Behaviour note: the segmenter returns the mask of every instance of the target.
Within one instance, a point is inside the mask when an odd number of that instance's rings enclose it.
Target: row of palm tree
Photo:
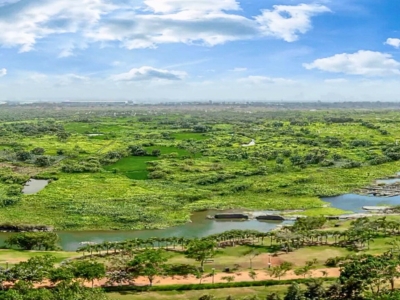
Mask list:
[[[388,220],[384,217],[373,220],[366,218],[358,219],[352,222],[351,227],[347,230],[335,230],[331,231],[317,230],[309,230],[295,231],[290,227],[284,227],[281,231],[267,232],[261,232],[254,230],[232,230],[202,238],[215,241],[219,248],[236,246],[241,244],[274,246],[277,250],[284,250],[288,252],[302,247],[328,245],[342,247],[350,247],[354,249],[362,249],[369,246],[370,242],[375,238],[396,235],[400,235],[400,223]],[[163,248],[168,250],[183,251],[192,239],[181,237],[154,237],[146,239],[141,239],[137,238],[120,242],[105,242],[97,244],[89,243],[79,248],[78,252],[93,254],[94,253],[129,253],[146,248]]]

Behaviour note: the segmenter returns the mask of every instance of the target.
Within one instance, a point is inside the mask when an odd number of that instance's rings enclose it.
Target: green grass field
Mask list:
[[[205,135],[198,133],[193,133],[187,132],[189,133],[176,133],[172,134],[172,138],[173,137],[177,140],[195,140],[199,141],[204,140],[209,138]]]
[[[147,162],[156,160],[156,157],[149,157],[127,157],[120,160],[114,164],[106,167],[104,167],[108,170],[113,170],[115,169],[127,176],[128,178],[136,180],[146,180],[148,175],[147,166]]]
[[[49,252],[39,251],[33,251],[11,250],[6,250],[0,249],[0,266],[4,268],[7,264],[11,266],[22,261],[25,261],[33,257],[41,256],[46,255],[51,255],[55,257],[58,264],[66,259],[73,258],[79,256],[75,253],[71,252],[56,251],[58,252],[53,251]]]
[[[167,292],[156,292],[136,293],[132,292],[116,293],[112,293],[106,294],[113,300],[175,300],[198,300],[201,296],[206,295],[213,295],[215,300],[224,300],[230,295],[236,298],[242,298],[246,297],[257,296],[261,299],[265,299],[268,294],[276,293],[281,296],[284,295],[287,290],[288,286],[282,285],[276,285],[278,286],[264,287],[256,287],[234,288],[220,289],[200,291],[189,291],[179,292],[175,291]]]
[[[400,138],[399,117],[395,112],[381,111],[320,111],[311,113],[307,111],[255,111],[251,114],[233,111],[206,112],[199,110],[150,113],[146,110],[118,111],[96,108],[88,110],[72,108],[64,111],[45,110],[38,116],[13,110],[0,112],[1,145],[6,151],[0,151],[0,173],[25,177],[46,174],[57,179],[36,195],[20,196],[20,201],[6,207],[0,207],[0,218],[3,222],[50,225],[63,230],[102,229],[139,229],[162,228],[187,222],[192,211],[212,209],[296,210],[304,209],[303,215],[337,215],[345,212],[325,205],[321,198],[349,193],[372,183],[377,179],[393,175],[400,171],[400,159],[385,163],[373,164],[374,159],[385,157],[387,148],[394,147]],[[126,157],[114,163],[100,165],[94,173],[64,173],[61,169],[63,165],[79,165],[90,159],[101,161],[107,153],[117,151],[126,154],[129,145],[138,145],[150,152],[155,149],[161,150],[161,157]],[[65,159],[49,167],[33,168],[33,162],[18,161],[15,154],[20,151],[31,151],[37,147],[45,149],[45,154],[56,159],[62,152]],[[0,180],[0,195],[4,198],[14,183],[12,179]],[[55,131],[61,128],[72,135],[66,139],[59,139]],[[196,133],[194,129],[197,124],[207,125],[207,133]],[[30,124],[24,130],[40,130],[25,133],[20,128],[28,119]],[[252,139],[256,140],[255,147],[240,147]],[[350,119],[335,123],[328,120],[333,117]],[[103,136],[89,137],[88,133],[99,133]]]

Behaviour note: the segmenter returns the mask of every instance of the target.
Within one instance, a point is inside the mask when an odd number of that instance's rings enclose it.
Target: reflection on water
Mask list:
[[[392,197],[378,197],[361,195],[351,194],[346,194],[340,196],[334,197],[322,198],[322,200],[326,202],[331,203],[331,206],[337,208],[348,211],[352,211],[357,213],[362,212],[366,212],[362,210],[362,206],[375,206],[396,205],[400,205],[400,196]]]
[[[207,219],[207,215],[213,215],[216,213],[221,213],[221,211],[207,211],[194,213],[192,217],[192,222],[182,225],[161,230],[126,231],[80,231],[58,232],[61,240],[60,244],[63,249],[67,251],[74,251],[81,246],[79,243],[88,241],[93,242],[100,243],[104,241],[121,241],[129,239],[138,238],[146,239],[152,237],[168,237],[172,236],[193,238],[191,237],[202,237],[235,229],[244,230],[255,230],[263,232],[268,232],[275,228],[280,224],[289,224],[292,222],[278,222],[274,221],[262,222],[256,220],[252,220],[240,222],[236,221],[219,221]],[[0,246],[4,241],[11,233],[0,233]],[[263,212],[258,213],[263,215]]]
[[[48,184],[49,183],[48,180],[42,180],[30,179],[23,188],[22,193],[28,195],[35,194],[39,192],[45,188]]]

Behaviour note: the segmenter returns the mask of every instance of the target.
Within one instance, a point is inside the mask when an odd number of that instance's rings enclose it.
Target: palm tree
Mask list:
[[[107,241],[102,244],[103,248],[103,249],[107,250],[106,251],[107,256],[109,253],[109,251],[112,247],[114,243],[112,243]]]

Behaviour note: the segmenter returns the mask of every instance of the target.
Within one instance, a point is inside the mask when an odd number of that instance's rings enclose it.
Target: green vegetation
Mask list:
[[[400,138],[399,115],[389,111],[265,111],[253,108],[251,115],[244,110],[233,111],[221,110],[205,112],[201,110],[187,111],[183,109],[172,112],[159,108],[111,109],[78,107],[62,110],[44,109],[39,112],[4,106],[0,113],[0,219],[5,223],[16,225],[40,225],[53,226],[58,230],[113,229],[140,229],[163,228],[188,222],[192,212],[200,210],[238,208],[260,210],[307,210],[301,214],[312,216],[340,214],[344,211],[328,207],[320,198],[352,192],[369,184],[376,179],[393,175],[400,170],[400,148],[396,142]],[[35,195],[22,195],[21,191],[28,178],[51,179],[50,185]],[[255,146],[243,147],[253,139],[257,142]]]
[[[16,247],[23,250],[38,250],[53,251],[58,249],[57,243],[59,238],[57,234],[52,232],[46,233],[48,232],[29,232],[27,233],[21,233],[10,236],[5,242],[7,246],[11,247]]]
[[[319,217],[299,218],[293,226],[286,227],[279,231],[266,233],[236,230],[199,239],[189,239],[170,237],[128,240],[116,243],[88,244],[81,248],[82,256],[56,264],[57,259],[54,255],[35,256],[0,269],[0,298],[5,299],[83,299],[118,299],[118,295],[122,295],[121,299],[141,299],[145,296],[154,297],[163,295],[167,298],[182,295],[182,291],[190,291],[184,296],[188,299],[234,299],[257,299],[261,296],[267,299],[346,300],[398,299],[399,292],[396,288],[396,282],[399,278],[400,252],[400,223],[398,218],[362,218],[346,223],[344,231],[334,231],[325,218]],[[228,295],[240,286],[250,294],[239,293]],[[49,282],[55,287],[50,290],[36,287]],[[100,281],[105,282],[104,290],[94,288]],[[343,249],[338,256],[331,256],[336,249]],[[325,266],[338,269],[320,269],[325,258]],[[335,278],[328,277],[330,270],[336,271]],[[273,258],[273,265],[267,265],[267,257]],[[180,280],[189,280],[189,283],[179,283]],[[250,287],[264,287],[263,291]],[[72,296],[61,296],[68,291]],[[162,279],[171,284],[162,285]],[[217,289],[226,289],[224,295]],[[20,237],[20,233],[13,236]]]
[[[234,299],[240,299],[246,297],[257,296],[261,299],[265,299],[265,297],[271,293],[276,293],[283,296],[289,286],[283,285],[278,285],[265,288],[264,286],[260,287],[249,287],[231,288],[215,289],[207,291],[179,291],[157,292],[149,292],[139,293],[135,292],[113,293],[109,293],[108,296],[111,300],[157,300],[161,299],[166,300],[197,300],[206,294],[208,295],[212,295],[214,300],[226,300],[228,295],[232,295]]]

